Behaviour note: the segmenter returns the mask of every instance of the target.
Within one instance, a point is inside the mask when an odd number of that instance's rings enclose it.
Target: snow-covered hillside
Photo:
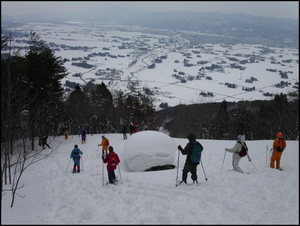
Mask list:
[[[156,108],[159,109],[159,104],[166,103],[170,106],[175,106],[179,104],[189,104],[209,102],[252,100],[269,100],[273,98],[267,94],[287,93],[299,89],[299,51],[295,49],[274,48],[260,45],[227,45],[210,43],[191,46],[188,40],[182,38],[181,34],[165,30],[159,31],[136,27],[130,27],[102,24],[90,24],[69,22],[65,24],[51,24],[29,23],[11,30],[27,32],[34,31],[55,50],[55,55],[63,57],[69,60],[65,65],[70,73],[68,77],[62,80],[62,84],[66,85],[66,81],[84,85],[90,81],[97,84],[104,82],[112,93],[117,90],[122,90],[126,93],[130,92],[127,85],[131,81],[138,81],[140,89],[148,88],[155,99]],[[73,65],[82,62],[89,64],[92,68],[85,68]],[[147,69],[155,61],[162,63],[155,63],[155,68]],[[213,66],[217,68],[212,71],[204,68]],[[280,71],[286,74],[288,78],[282,78]],[[22,41],[16,45],[25,46]],[[229,88],[232,84],[236,88]]]
[[[8,224],[174,224],[299,224],[299,142],[287,140],[287,149],[283,152],[281,163],[282,171],[267,167],[268,150],[272,147],[273,140],[248,141],[246,140],[253,165],[245,158],[240,161],[240,166],[246,172],[243,174],[232,171],[232,154],[224,151],[226,147],[231,148],[237,141],[205,140],[197,139],[204,147],[202,158],[202,165],[197,165],[199,186],[191,186],[181,185],[176,187],[176,178],[181,179],[182,170],[186,157],[174,150],[174,169],[146,172],[133,172],[127,166],[124,148],[134,137],[139,134],[139,139],[134,141],[139,148],[147,140],[151,140],[154,144],[156,139],[145,132],[139,132],[124,140],[122,134],[104,134],[108,139],[121,160],[120,165],[115,172],[119,179],[118,185],[102,185],[103,171],[105,183],[107,179],[106,165],[102,164],[100,143],[102,134],[87,135],[87,143],[81,144],[78,136],[70,136],[68,141],[61,136],[50,143],[50,147],[56,149],[53,155],[29,167],[23,174],[20,185],[26,184],[18,193],[26,198],[16,197],[14,207],[10,208],[11,196],[9,192],[4,195],[1,210],[1,224]],[[76,143],[83,152],[80,173],[72,174],[72,160],[69,165],[70,153]],[[188,140],[183,138],[170,138],[178,145],[185,146]],[[187,182],[191,182],[189,173]],[[160,151],[160,145],[155,146]]]

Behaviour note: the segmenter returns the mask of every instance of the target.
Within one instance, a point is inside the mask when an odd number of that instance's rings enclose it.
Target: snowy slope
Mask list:
[[[179,155],[179,168],[161,171],[143,172],[131,172],[126,164],[123,147],[133,136],[124,141],[122,134],[103,134],[108,138],[116,153],[120,156],[121,162],[115,173],[120,179],[119,185],[102,185],[102,168],[104,173],[104,180],[107,181],[107,172],[101,161],[101,149],[97,146],[101,141],[101,134],[87,135],[87,144],[81,144],[77,136],[70,136],[66,142],[63,136],[57,138],[50,144],[51,148],[56,148],[55,154],[31,166],[25,171],[20,184],[26,184],[18,193],[27,196],[23,199],[17,196],[13,208],[10,208],[10,193],[6,193],[3,197],[1,212],[1,224],[8,224],[299,224],[299,141],[287,141],[287,147],[283,154],[281,162],[282,171],[266,167],[266,148],[271,149],[273,140],[248,141],[246,140],[254,166],[245,158],[240,161],[241,168],[249,174],[242,174],[227,170],[231,169],[232,155],[226,152],[224,160],[225,147],[231,148],[237,141],[205,140],[197,139],[205,147],[202,156],[203,169],[200,163],[198,167],[199,186],[191,186],[181,185],[176,187],[176,178],[181,179],[181,173],[185,160],[185,156]],[[83,153],[81,166],[83,171],[79,174],[71,174],[72,160],[68,167],[70,153],[75,144],[78,144]],[[188,139],[178,138],[172,138],[177,145],[185,146]],[[178,153],[176,149],[174,163],[177,167]],[[188,182],[192,182],[188,174]],[[224,164],[221,172],[223,158]]]

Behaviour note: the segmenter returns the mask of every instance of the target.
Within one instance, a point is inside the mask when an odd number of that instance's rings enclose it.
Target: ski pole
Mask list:
[[[82,161],[82,166],[81,170],[83,171],[83,161],[82,156],[80,157]]]
[[[257,169],[251,160],[250,156],[247,154],[249,162],[251,162],[251,163],[256,170],[259,171]]]
[[[268,146],[267,144],[266,153],[266,166],[268,166]]]
[[[119,174],[120,176],[120,180],[122,180],[121,175],[121,173],[120,168],[118,163]]]
[[[270,163],[271,156],[273,152],[273,148],[271,148],[269,153],[268,164],[269,167]]]
[[[200,160],[204,174],[206,182],[208,180],[206,176],[205,172],[202,161]]]
[[[224,162],[226,153],[226,149],[225,151],[223,159],[223,162],[221,168],[220,174],[221,174]]]
[[[177,167],[177,171],[176,182],[176,186],[178,186],[178,175],[179,163],[179,159],[180,153],[179,152],[181,151],[178,150],[178,156]]]
[[[70,159],[65,173],[67,173],[67,172],[71,158]]]
[[[98,144],[97,151],[97,155],[98,153],[99,145]]]
[[[102,161],[102,184],[104,187],[104,167],[103,158]]]

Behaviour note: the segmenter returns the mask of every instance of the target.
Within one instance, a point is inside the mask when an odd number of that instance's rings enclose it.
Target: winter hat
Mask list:
[[[109,146],[109,151],[112,152],[114,150],[112,146]]]
[[[78,145],[75,145],[74,148],[78,148]]]
[[[242,135],[238,135],[238,141],[242,141],[241,140]]]
[[[196,141],[196,137],[194,133],[191,133],[187,135],[187,137],[190,143],[191,143]]]
[[[282,138],[283,136],[282,132],[279,132],[277,135],[277,137]]]

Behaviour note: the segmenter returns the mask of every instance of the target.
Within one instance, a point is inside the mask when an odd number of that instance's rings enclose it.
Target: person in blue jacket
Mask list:
[[[87,132],[83,127],[79,134],[80,135],[81,135],[82,140],[82,144],[86,142],[86,134]]]
[[[77,167],[77,173],[80,173],[80,156],[84,154],[83,153],[78,147],[78,145],[75,145],[73,150],[72,151],[70,155],[70,158],[73,158],[74,163],[73,172],[74,173],[76,173],[76,165]]]

